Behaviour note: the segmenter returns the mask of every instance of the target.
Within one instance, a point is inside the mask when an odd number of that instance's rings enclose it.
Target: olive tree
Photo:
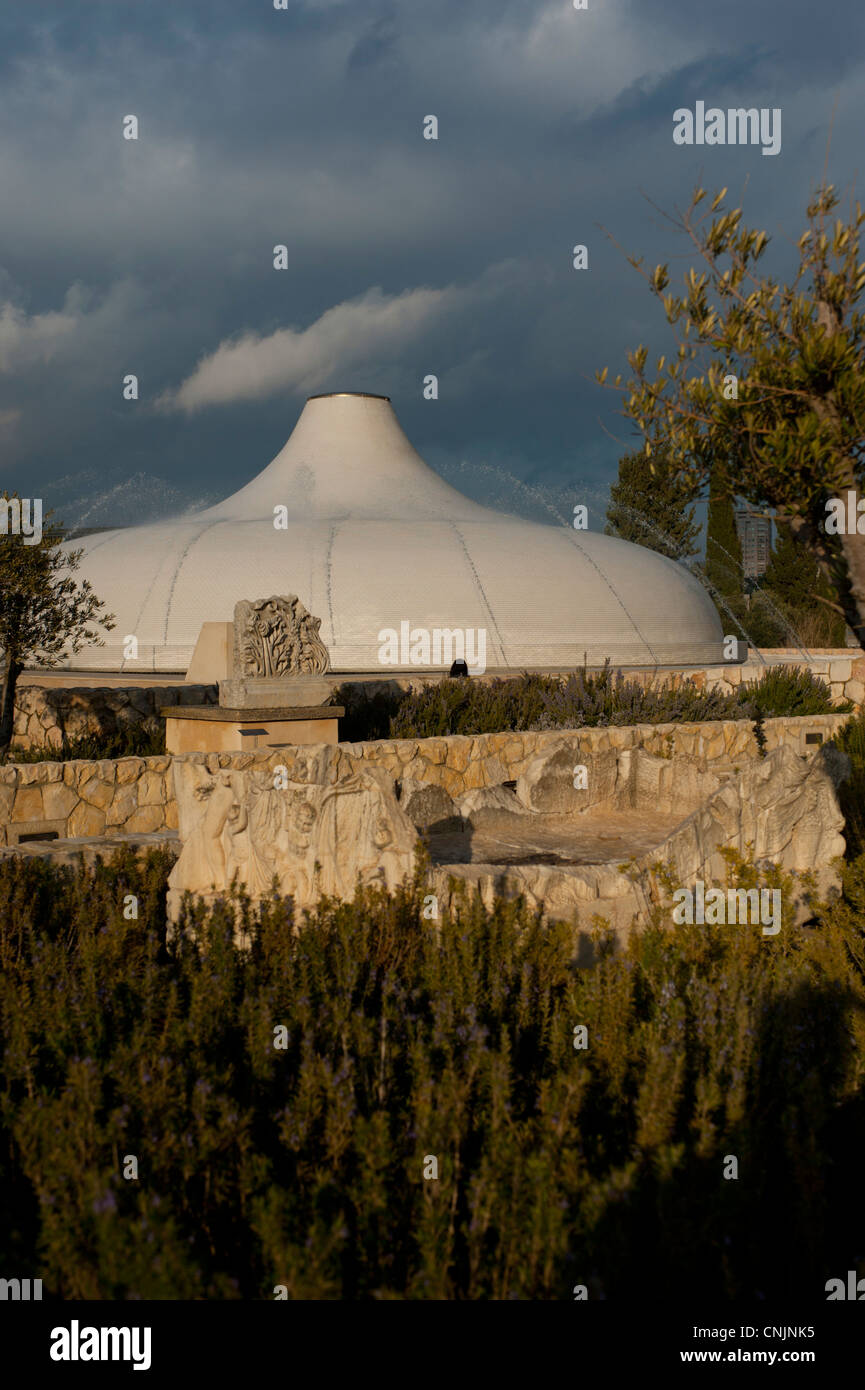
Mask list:
[[[865,265],[860,261],[859,234],[865,215],[852,199],[845,217],[834,216],[841,200],[833,185],[822,182],[807,208],[807,227],[796,244],[796,271],[787,284],[764,271],[761,263],[771,241],[766,231],[744,226],[742,208],[726,209],[724,188],[704,207],[707,191],[697,187],[685,212],[668,218],[688,241],[694,262],[685,273],[682,294],[671,291],[668,265],[645,269],[642,257],[627,256],[661,303],[676,346],[649,366],[649,348],[641,345],[627,353],[631,376],[608,382],[608,367],[597,373],[598,382],[622,393],[624,413],[641,431],[648,457],[660,450],[695,488],[705,488],[714,462],[722,460],[734,493],[762,509],[774,508],[777,522],[807,547],[833,585],[839,601],[814,592],[814,600],[842,612],[861,645],[865,647],[865,515],[860,516],[865,438],[865,317],[859,307],[865,283]],[[836,524],[841,501],[862,527]]]
[[[7,522],[4,534],[0,534],[0,650],[4,664],[0,690],[0,750],[8,747],[13,736],[15,691],[18,678],[27,664],[50,667],[57,664],[64,649],[74,654],[87,644],[103,645],[95,624],[108,631],[114,627],[113,615],[106,614],[88,579],[79,584],[73,577],[84,551],[62,548],[63,533],[59,527],[40,527],[40,535],[25,535],[10,528],[9,519],[18,496],[0,493],[0,508],[4,508]]]

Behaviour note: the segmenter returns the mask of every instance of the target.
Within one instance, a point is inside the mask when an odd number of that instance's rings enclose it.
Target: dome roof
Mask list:
[[[700,583],[683,567],[648,549],[592,532],[543,525],[497,513],[464,497],[433,472],[409,443],[387,398],[349,392],[309,397],[289,441],[266,469],[227,500],[180,520],[101,533],[69,544],[84,549],[80,571],[118,620],[104,647],[90,647],[69,659],[78,669],[185,672],[204,621],[232,621],[236,601],[293,593],[319,618],[334,671],[378,671],[383,628],[486,630],[486,668],[565,667],[589,664],[710,664],[722,661],[722,633],[716,610]],[[138,660],[124,660],[123,643],[128,634],[138,638]]]

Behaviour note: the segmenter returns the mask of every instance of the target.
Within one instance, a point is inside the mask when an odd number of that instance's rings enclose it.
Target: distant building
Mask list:
[[[771,518],[764,514],[755,513],[746,507],[736,508],[735,518],[742,551],[744,577],[746,581],[759,579],[766,572],[771,552]]]

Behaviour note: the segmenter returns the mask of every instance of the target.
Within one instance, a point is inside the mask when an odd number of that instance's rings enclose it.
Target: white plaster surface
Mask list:
[[[708,664],[722,662],[722,630],[714,608],[702,586],[683,567],[647,549],[594,532],[542,525],[492,511],[462,496],[429,468],[408,441],[387,398],[338,393],[309,399],[287,443],[268,467],[226,501],[180,520],[103,533],[69,543],[84,550],[80,571],[118,620],[104,647],[90,647],[73,658],[75,668],[127,672],[187,670],[203,624],[231,622],[237,600],[293,592],[318,617],[334,671],[394,671],[380,665],[380,631],[407,621],[415,628],[485,629],[487,667],[572,666],[588,662]],[[130,633],[138,637],[138,660],[123,659],[123,639]],[[288,528],[274,528],[276,506],[288,508]]]

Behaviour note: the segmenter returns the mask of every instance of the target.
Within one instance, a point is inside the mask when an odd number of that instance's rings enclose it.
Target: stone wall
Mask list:
[[[25,836],[55,834],[59,839],[177,829],[177,814],[170,755],[95,761],[43,762],[0,766],[0,845],[12,845]]]
[[[826,649],[810,655],[807,662],[796,649],[770,649],[762,650],[742,665],[709,667],[693,673],[682,673],[678,681],[690,677],[698,687],[709,689],[719,688],[733,690],[741,683],[759,679],[765,672],[767,666],[789,665],[803,667],[829,685],[834,701],[851,700],[858,707],[865,699],[865,655],[856,648]]]
[[[571,751],[574,763],[588,764],[613,749],[643,748],[658,758],[693,758],[705,769],[727,770],[759,756],[750,721],[714,722],[506,733],[413,740],[394,740],[338,745],[346,754],[401,780],[406,778],[441,787],[455,798],[475,789],[517,780],[541,753],[562,747]],[[61,838],[177,829],[178,821],[170,754],[156,757],[56,763],[11,764],[0,768],[0,844],[15,844],[21,835],[54,833]],[[766,751],[785,745],[801,755],[828,741],[850,716],[835,714],[766,720]],[[204,760],[209,769],[243,770],[253,762],[279,764],[280,752],[184,755]]]
[[[587,764],[609,750],[641,747],[657,757],[697,759],[702,766],[726,769],[759,756],[752,722],[741,720],[526,732],[518,732],[408,740],[391,740],[339,745],[348,752],[388,771],[396,778],[409,778],[443,787],[453,798],[471,790],[517,780],[536,757],[554,747],[565,746],[573,751],[574,764]],[[786,717],[765,720],[766,753],[784,745],[803,755],[828,740],[850,719],[848,714],[826,714],[798,718]]]
[[[218,688],[207,685],[186,685],[150,687],[87,687],[43,686],[20,682],[16,692],[13,747],[23,750],[61,747],[64,738],[73,739],[90,735],[114,736],[130,726],[143,724],[149,717],[158,719],[157,710],[165,704],[216,704]]]
[[[849,771],[849,759],[832,747],[802,758],[788,745],[778,746],[764,758],[747,759],[724,779],[687,758],[671,760],[637,749],[612,750],[595,758],[590,790],[574,790],[569,748],[555,748],[537,757],[511,793],[499,785],[493,792],[470,791],[454,803],[441,789],[403,780],[399,799],[391,775],[343,747],[323,746],[286,749],[277,779],[278,755],[251,755],[243,770],[220,767],[219,756],[197,754],[174,761],[182,847],[169,879],[169,918],[177,920],[185,891],[212,901],[236,882],[256,901],[268,896],[273,883],[300,908],[312,907],[323,894],[349,899],[357,881],[393,888],[413,871],[420,827],[430,830],[428,881],[438,898],[450,901],[461,885],[478,889],[489,906],[495,896],[520,897],[547,917],[574,921],[587,930],[598,916],[620,931],[647,919],[654,902],[663,909],[669,896],[668,870],[682,883],[725,881],[728,851],[774,863],[791,874],[811,874],[819,896],[837,894],[841,883],[835,860],[844,853],[843,818],[834,787]],[[802,922],[812,914],[808,883],[792,884],[787,916]],[[440,803],[446,823],[431,820],[420,796]],[[775,935],[782,925],[778,913],[768,928]]]

